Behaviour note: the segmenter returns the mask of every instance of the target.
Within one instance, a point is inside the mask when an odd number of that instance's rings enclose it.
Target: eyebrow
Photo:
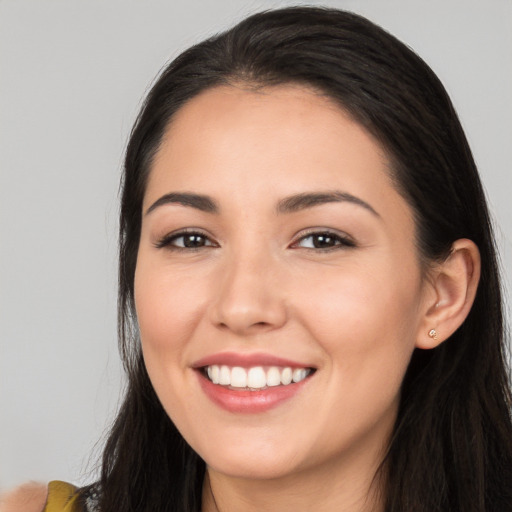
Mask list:
[[[376,210],[369,204],[363,200],[349,193],[338,191],[327,191],[325,192],[301,193],[287,197],[279,201],[276,208],[277,213],[281,214],[292,213],[324,204],[346,202],[354,204],[363,207],[374,215],[380,217]],[[152,204],[146,211],[146,215],[150,213],[160,206],[171,204],[179,204],[183,206],[194,208],[207,213],[218,214],[220,210],[216,202],[210,197],[206,195],[184,192],[172,192],[161,197]]]
[[[369,204],[363,200],[349,193],[338,191],[325,191],[327,192],[304,193],[298,194],[285,198],[278,202],[277,209],[277,213],[291,213],[328,203],[348,202],[363,207],[377,217],[380,217],[376,210]]]
[[[146,211],[145,215],[150,213],[160,206],[170,204],[179,204],[185,206],[194,208],[207,213],[218,213],[219,209],[214,200],[208,196],[199,194],[183,192],[172,192],[161,197],[152,204]]]

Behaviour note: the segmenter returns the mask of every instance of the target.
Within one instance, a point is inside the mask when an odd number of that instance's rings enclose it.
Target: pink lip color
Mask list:
[[[263,353],[245,354],[227,352],[225,353],[219,353],[207,356],[193,363],[192,368],[199,368],[214,365],[218,365],[237,366],[246,368],[256,366],[275,366],[297,368],[307,368],[311,366],[308,364],[290,360]]]
[[[223,386],[217,385],[210,381],[200,370],[196,371],[201,386],[206,395],[216,404],[227,411],[235,413],[259,413],[267,411],[290,399],[299,392],[309,380],[309,377],[297,383],[293,383],[286,386],[282,385],[273,387],[269,387],[263,390],[259,391],[234,390]]]
[[[192,366],[196,371],[201,387],[210,400],[227,411],[237,413],[260,413],[269,410],[294,397],[309,380],[309,377],[297,383],[292,383],[286,386],[282,385],[268,388],[258,391],[237,390],[215,384],[208,379],[200,369],[206,366],[217,365],[237,366],[246,368],[257,366],[267,367],[272,366],[299,368],[307,368],[312,366],[303,363],[262,353],[246,354],[227,352],[207,356],[195,362]]]

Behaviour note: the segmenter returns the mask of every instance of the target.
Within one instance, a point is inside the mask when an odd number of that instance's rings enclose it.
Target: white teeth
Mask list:
[[[283,385],[287,385],[291,383],[292,381],[292,369],[288,367],[284,368],[281,374],[281,382]]]
[[[211,375],[210,377],[212,381],[214,384],[218,384],[219,382],[219,367],[215,365],[212,367],[211,368]]]
[[[231,371],[229,367],[224,365],[220,367],[219,382],[220,385],[230,385],[231,381]]]
[[[215,384],[237,388],[248,388],[253,390],[257,390],[282,385],[287,385],[299,382],[305,379],[309,374],[311,370],[306,368],[301,368],[281,367],[272,366],[266,370],[260,366],[252,367],[248,369],[241,367],[230,367],[226,365],[211,365],[206,368],[208,378]]]
[[[231,380],[230,385],[233,387],[242,388],[247,387],[247,372],[244,368],[240,367],[233,367],[231,371]]]
[[[281,383],[281,377],[279,369],[276,367],[271,367],[267,372],[267,386],[271,387],[280,385]]]
[[[251,388],[262,388],[266,386],[266,376],[264,371],[262,367],[254,367],[249,370],[248,375],[247,386]]]
[[[306,377],[308,373],[306,369],[302,368],[295,368],[293,372],[292,380],[296,383],[301,381],[302,380]]]

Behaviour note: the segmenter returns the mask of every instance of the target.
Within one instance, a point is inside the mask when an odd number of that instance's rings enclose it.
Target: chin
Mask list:
[[[226,458],[211,464],[205,461],[209,469],[232,478],[252,480],[264,480],[279,479],[290,475],[298,471],[295,461],[280,459],[276,460],[275,456],[272,458],[253,457],[252,459],[244,458],[236,458],[234,457]]]
[[[288,435],[288,444],[286,438],[269,438],[269,436],[259,435],[255,432],[246,432],[237,443],[237,435],[212,436],[208,439],[202,439],[199,446],[193,446],[200,457],[204,460],[208,467],[216,472],[235,478],[260,480],[281,478],[300,470],[308,459],[306,449],[300,450],[302,443],[293,442]]]

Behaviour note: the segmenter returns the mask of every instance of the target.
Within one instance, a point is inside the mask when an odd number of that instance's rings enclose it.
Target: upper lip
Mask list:
[[[312,368],[311,365],[285,358],[275,356],[270,354],[260,353],[246,354],[231,352],[222,352],[203,357],[192,364],[192,368],[200,368],[213,365],[221,365],[245,367],[264,366],[273,366],[299,368]]]

